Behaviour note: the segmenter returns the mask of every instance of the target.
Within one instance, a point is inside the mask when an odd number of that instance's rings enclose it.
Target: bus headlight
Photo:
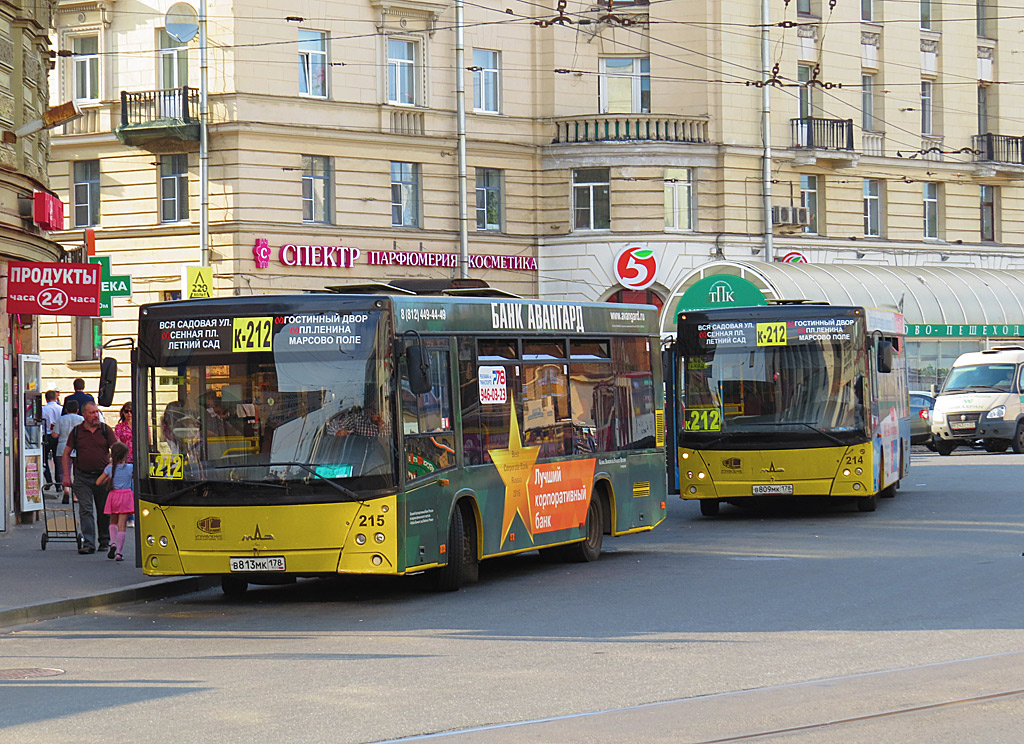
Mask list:
[[[359,545],[364,545],[366,542],[366,538],[365,534],[360,533],[355,536],[355,542]]]
[[[159,543],[160,547],[165,548],[168,546],[168,540],[166,536],[161,536],[159,540]]]
[[[688,471],[687,473],[687,477],[688,479],[692,479],[694,474],[693,475],[693,471]]]
[[[683,460],[689,459],[690,456],[688,452],[683,452],[681,456]]]
[[[1001,405],[989,411],[986,417],[988,419],[1000,419],[1004,418],[1006,410],[1006,405]]]
[[[851,471],[848,469],[844,469],[843,471],[843,475],[844,477],[848,477],[851,475]]]
[[[155,537],[152,535],[148,535],[146,539],[146,543],[150,546],[154,546],[155,544]]]
[[[707,475],[703,472],[699,472],[697,477],[699,478],[697,479],[704,479],[706,476]]]
[[[859,467],[855,470],[856,475],[860,476],[861,475],[863,474],[863,469]]]
[[[383,543],[385,540],[385,535],[382,533],[376,533],[374,536],[375,541],[378,543]]]

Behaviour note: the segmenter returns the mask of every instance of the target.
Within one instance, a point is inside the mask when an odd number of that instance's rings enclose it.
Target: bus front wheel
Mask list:
[[[591,562],[597,560],[600,554],[603,543],[603,528],[604,524],[603,511],[603,504],[600,493],[595,490],[589,505],[586,520],[586,540],[564,546],[564,558],[570,562]]]
[[[435,587],[438,591],[449,592],[456,591],[465,585],[477,581],[479,568],[475,544],[475,530],[467,526],[465,516],[461,507],[457,505],[453,513],[449,529],[447,552],[448,563],[437,570]]]
[[[879,494],[874,494],[870,496],[857,498],[857,503],[858,511],[863,512],[874,512],[877,508],[878,504]]]
[[[700,499],[700,510],[702,515],[708,517],[718,516],[720,510],[720,501],[717,499]]]

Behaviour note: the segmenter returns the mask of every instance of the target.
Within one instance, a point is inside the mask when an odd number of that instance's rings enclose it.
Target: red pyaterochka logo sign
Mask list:
[[[100,311],[101,269],[100,264],[54,263],[10,262],[7,289],[7,312],[13,314],[88,316],[98,316]]]

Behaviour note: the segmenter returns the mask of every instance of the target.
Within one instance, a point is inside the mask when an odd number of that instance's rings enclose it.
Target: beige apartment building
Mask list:
[[[299,0],[280,10],[271,3],[208,1],[209,245],[216,294],[259,294],[312,290],[335,284],[458,276],[459,214],[457,74],[465,80],[470,276],[520,295],[591,300],[670,302],[710,263],[780,261],[1002,271],[1024,267],[1023,107],[1012,86],[1015,57],[1024,51],[1021,20],[1000,5],[868,0],[852,3],[799,0],[771,2],[767,66],[761,61],[761,2],[515,0],[465,4],[465,69],[457,70],[455,0]],[[61,242],[72,248],[94,227],[97,255],[110,256],[113,275],[132,276],[132,297],[114,299],[110,318],[43,322],[43,347],[51,378],[96,377],[102,341],[133,334],[138,305],[179,296],[181,265],[200,262],[199,42],[177,42],[163,28],[168,2],[60,0],[52,35],[59,54],[50,97],[77,99],[87,114],[54,135],[50,175],[71,216]],[[763,79],[771,108],[769,148],[762,137]],[[765,235],[764,189],[771,189],[772,239]],[[642,268],[628,265],[640,250]]]

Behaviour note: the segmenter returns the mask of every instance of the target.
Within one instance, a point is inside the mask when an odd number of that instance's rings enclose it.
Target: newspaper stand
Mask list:
[[[79,549],[83,546],[82,536],[78,529],[76,504],[70,489],[65,489],[54,495],[53,499],[48,502],[46,493],[44,491],[43,506],[43,513],[44,531],[41,536],[41,549],[45,550],[49,542],[65,541],[76,543]],[[68,498],[68,504],[62,503],[61,496]]]

